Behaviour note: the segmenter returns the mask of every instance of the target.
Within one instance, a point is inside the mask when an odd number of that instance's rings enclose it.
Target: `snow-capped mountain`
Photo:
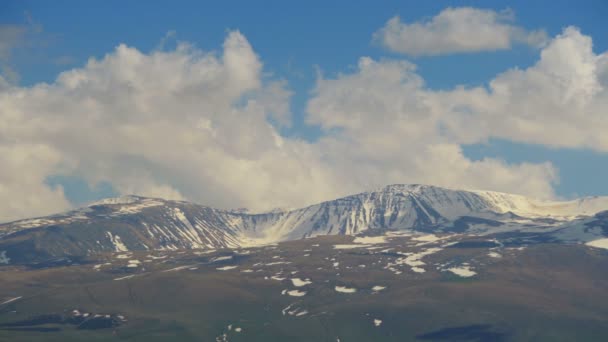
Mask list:
[[[463,232],[471,230],[477,233],[518,229],[524,224],[530,227],[558,226],[608,209],[608,197],[592,197],[562,202],[537,200],[518,195],[486,191],[476,191],[454,190],[428,185],[391,185],[374,191],[366,192],[290,211],[270,214],[262,214],[239,217],[239,224],[254,242],[267,242],[291,240],[320,235],[354,235],[365,231],[388,230],[445,231]]]
[[[320,235],[352,235],[365,232],[372,233],[395,230],[433,231],[483,234],[523,230],[563,232],[564,227],[579,226],[580,234],[589,233],[587,222],[595,222],[593,215],[608,208],[608,197],[595,197],[563,202],[540,201],[516,195],[495,192],[455,190],[425,185],[392,185],[383,188],[313,205],[299,209],[253,214],[243,210],[221,210],[187,202],[130,196],[103,200],[70,212],[41,218],[23,220],[0,225],[0,251],[13,261],[26,260],[43,256],[85,255],[100,252],[132,250],[197,249],[237,248],[305,238]],[[602,234],[601,230],[593,230],[590,234]]]

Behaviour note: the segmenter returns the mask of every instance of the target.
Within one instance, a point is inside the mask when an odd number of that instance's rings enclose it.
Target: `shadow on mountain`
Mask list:
[[[420,335],[415,336],[418,340],[436,341],[457,341],[494,342],[506,341],[508,336],[507,333],[492,330],[492,325],[476,324],[478,325],[472,325],[446,328]]]

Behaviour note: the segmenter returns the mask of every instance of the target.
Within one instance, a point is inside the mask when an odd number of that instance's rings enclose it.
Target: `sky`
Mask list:
[[[550,199],[561,199],[608,194],[605,172],[608,168],[608,39],[608,4],[604,1],[400,1],[266,2],[226,1],[214,3],[192,1],[152,2],[122,1],[7,1],[0,3],[0,197],[0,222],[67,210],[104,197],[130,194],[187,200],[222,208],[247,207],[258,211],[281,207],[297,207],[395,183],[422,183],[455,188],[492,190]]]

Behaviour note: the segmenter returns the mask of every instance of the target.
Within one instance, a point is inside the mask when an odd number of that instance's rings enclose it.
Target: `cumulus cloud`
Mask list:
[[[496,76],[486,87],[465,88],[437,91],[427,88],[415,65],[407,61],[360,58],[357,69],[329,78],[319,77],[307,105],[307,121],[326,131],[318,141],[308,142],[280,135],[276,125],[290,125],[289,100],[291,93],[285,81],[264,76],[263,63],[241,32],[229,32],[221,52],[205,52],[183,42],[170,51],[155,50],[147,54],[122,44],[101,59],[91,59],[82,67],[66,71],[50,84],[41,83],[30,87],[0,86],[0,201],[6,204],[0,208],[0,220],[47,214],[70,206],[60,187],[52,188],[44,180],[55,175],[84,177],[91,185],[107,181],[120,193],[185,199],[218,207],[248,207],[258,211],[278,207],[297,207],[392,183],[427,183],[456,188],[473,188],[511,192],[540,197],[553,197],[553,184],[558,181],[557,170],[549,163],[507,163],[498,159],[471,160],[463,154],[461,146],[495,137],[555,146],[584,147],[606,150],[606,122],[608,67],[606,54],[596,55],[592,51],[590,38],[569,27],[545,47],[537,64],[525,70],[513,69]]]
[[[0,211],[0,221],[6,221],[19,218],[48,214],[65,210],[70,208],[70,204],[65,198],[61,187],[51,187],[45,184],[46,177],[53,172],[62,157],[59,152],[44,144],[28,143],[22,143],[0,140],[0,158],[2,162],[0,168],[0,201],[2,205]]]
[[[548,44],[541,52],[540,60],[534,65],[524,70],[514,68],[496,76],[487,87],[461,88],[434,94],[433,101],[438,104],[437,111],[443,113],[442,123],[446,129],[465,143],[480,142],[492,136],[522,142],[540,144],[553,147],[588,148],[603,152],[608,151],[608,136],[604,133],[608,127],[608,79],[606,78],[608,53],[597,54],[593,53],[591,37],[583,35],[576,27],[568,27]]]
[[[323,138],[319,143],[332,170],[349,176],[341,182],[352,189],[379,186],[383,184],[404,182],[433,184],[447,187],[485,189],[519,193],[540,197],[552,196],[552,183],[557,181],[557,172],[550,163],[510,165],[500,160],[490,158],[479,161],[471,161],[463,155],[460,145],[461,139],[447,131],[441,125],[445,112],[439,111],[435,92],[426,88],[423,79],[415,73],[415,65],[402,61],[376,61],[365,57],[360,59],[357,71],[331,79],[320,79],[308,107],[309,123],[319,125],[328,132],[336,132]]]
[[[425,21],[405,23],[397,16],[392,18],[378,31],[374,35],[374,40],[390,50],[397,52],[414,56],[427,55],[438,55],[454,53],[465,53],[509,49],[515,42],[537,47],[542,45],[546,40],[546,33],[542,30],[529,31],[513,24],[514,18],[513,11],[507,10],[497,12],[493,10],[467,7],[445,9],[435,16]]]
[[[231,32],[226,39],[221,53],[205,53],[187,44],[180,44],[173,51],[156,51],[146,54],[122,44],[102,59],[90,59],[84,67],[70,70],[60,74],[55,82],[27,87],[10,86],[0,91],[0,147],[13,150],[12,144],[37,146],[31,162],[3,163],[4,172],[0,184],[11,189],[1,193],[0,201],[10,201],[24,210],[15,211],[3,206],[0,211],[3,220],[24,216],[27,210],[32,214],[51,213],[67,202],[59,189],[48,189],[44,176],[56,175],[79,176],[94,184],[104,181],[111,183],[118,192],[192,200],[221,207],[249,206],[256,209],[282,205],[294,205],[330,196],[331,183],[317,164],[314,148],[306,143],[282,138],[270,121],[288,124],[290,92],[282,80],[266,80],[262,74],[262,63],[244,36],[238,32]],[[35,209],[31,201],[39,193],[49,193]]]

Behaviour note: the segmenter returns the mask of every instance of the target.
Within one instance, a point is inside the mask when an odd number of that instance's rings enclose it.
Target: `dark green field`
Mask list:
[[[579,245],[538,244],[519,249],[515,246],[490,248],[485,243],[472,243],[447,246],[448,240],[429,242],[414,241],[407,237],[395,237],[384,243],[345,249],[335,249],[335,244],[351,244],[352,237],[331,236],[238,251],[129,253],[123,260],[116,254],[102,255],[79,261],[80,265],[70,261],[24,266],[0,267],[0,303],[19,297],[11,302],[0,305],[0,341],[99,341],[114,340],[137,341],[494,341],[608,341],[608,252]],[[443,248],[417,259],[426,272],[417,274],[404,260],[408,252],[419,253],[430,248]],[[469,277],[460,276],[446,269],[467,264],[476,274]],[[312,283],[297,288],[290,278],[309,279]],[[283,290],[307,292],[301,297],[282,294]],[[335,286],[357,289],[354,293],[337,292]],[[128,268],[129,260],[137,260],[141,263]],[[229,259],[213,261],[220,256],[233,256]],[[90,321],[94,315],[98,315],[99,324]],[[381,286],[386,288],[375,292],[373,286]],[[237,266],[231,269],[217,270],[227,266]],[[490,257],[489,251],[502,257]],[[382,320],[377,327],[373,320]]]

